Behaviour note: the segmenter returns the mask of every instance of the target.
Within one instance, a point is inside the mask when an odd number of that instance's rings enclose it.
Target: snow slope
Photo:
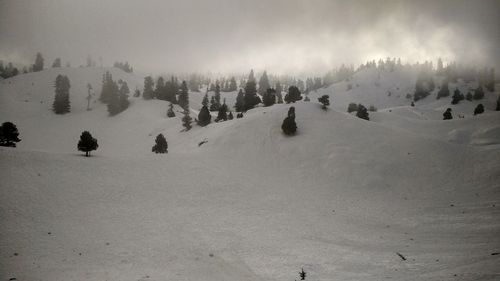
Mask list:
[[[257,108],[248,112],[245,117],[181,132],[180,113],[174,118],[165,118],[167,102],[133,99],[130,108],[114,117],[108,117],[105,107],[96,102],[93,111],[85,111],[85,101],[77,98],[86,96],[86,83],[93,77],[98,84],[102,69],[66,69],[72,84],[72,112],[64,116],[53,115],[47,102],[39,103],[39,99],[50,100],[54,92],[49,86],[31,91],[28,102],[23,101],[32,81],[37,85],[49,85],[56,73],[50,70],[5,80],[0,85],[0,121],[12,121],[18,125],[22,140],[16,149],[0,148],[1,187],[0,192],[0,219],[4,226],[0,238],[0,279],[43,280],[296,280],[301,267],[307,272],[307,280],[499,280],[500,255],[491,255],[500,249],[500,113],[489,111],[480,116],[444,121],[431,118],[436,109],[429,105],[412,108],[391,103],[382,112],[370,113],[371,121],[365,121],[345,112],[346,105],[335,108],[340,99],[332,96],[332,108],[324,112],[316,102],[296,102],[298,134],[292,137],[283,136],[280,126],[290,105]],[[99,148],[90,159],[75,151],[79,133],[87,128],[99,140]],[[164,133],[169,144],[169,154],[163,155],[150,153],[157,133]],[[142,78],[112,70],[134,87],[142,82]],[[202,97],[201,93],[190,95],[194,114]],[[359,90],[359,99],[369,95]],[[384,81],[380,88],[393,87]]]

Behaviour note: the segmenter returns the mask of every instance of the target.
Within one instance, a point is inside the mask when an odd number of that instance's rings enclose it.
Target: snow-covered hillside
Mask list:
[[[91,111],[86,111],[87,82],[99,89],[103,69],[52,69],[0,81],[0,122],[11,121],[17,125],[22,140],[16,148],[0,148],[1,187],[0,192],[0,219],[4,228],[0,237],[0,280],[43,280],[297,280],[302,267],[307,273],[307,280],[496,280],[500,277],[500,215],[500,112],[488,111],[472,118],[469,105],[447,106],[467,115],[463,119],[441,120],[442,100],[409,105],[404,95],[414,87],[415,73],[382,74],[379,86],[373,85],[374,73],[358,73],[352,80],[360,86],[348,91],[344,81],[310,95],[312,102],[295,103],[298,134],[289,138],[281,133],[281,124],[290,106],[283,104],[249,110],[244,117],[183,132],[179,112],[175,118],[166,118],[167,102],[132,98],[130,108],[114,117],[108,117],[105,106],[97,102]],[[51,84],[59,72],[67,74],[71,82],[71,113],[58,117],[50,111],[54,92]],[[89,159],[75,150],[82,130],[88,130],[98,139],[99,147]],[[362,120],[346,112],[348,102],[373,104],[383,110],[370,113],[371,121]],[[142,87],[143,78],[112,69],[114,78],[126,80],[131,90]],[[169,153],[163,155],[150,152],[158,133],[164,133],[169,145]],[[332,109],[323,112],[315,97],[330,92]],[[190,93],[192,112],[198,111],[204,93]],[[233,106],[236,93],[227,93],[228,104]],[[391,97],[386,97],[388,89],[395,89]]]

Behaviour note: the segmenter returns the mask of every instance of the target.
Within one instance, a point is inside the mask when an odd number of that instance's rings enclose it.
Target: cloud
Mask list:
[[[385,1],[275,0],[271,1],[205,0],[160,1],[156,0],[135,1],[113,0],[100,1],[54,0],[25,1],[5,0],[0,2],[0,59],[11,60],[27,63],[32,61],[36,52],[41,51],[49,62],[58,57],[75,65],[83,64],[88,53],[96,58],[102,56],[106,64],[127,60],[136,68],[148,72],[188,72],[192,71],[233,72],[246,72],[251,68],[262,69],[282,73],[307,73],[322,72],[343,63],[357,64],[373,59],[389,57],[400,57],[405,61],[435,60],[439,57],[471,63],[484,64],[500,63],[498,51],[499,47],[500,5],[498,1],[481,0],[477,1]]]

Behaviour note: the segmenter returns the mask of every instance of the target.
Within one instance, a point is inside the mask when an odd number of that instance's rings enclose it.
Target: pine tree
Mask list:
[[[88,131],[84,131],[81,135],[78,144],[78,150],[84,152],[86,157],[90,156],[90,152],[97,149],[98,148],[98,144],[96,139],[92,137],[92,136]]]
[[[474,91],[473,98],[475,100],[480,100],[484,98],[484,92],[482,86],[480,86]]]
[[[496,107],[496,111],[500,111],[500,94],[497,100]]]
[[[474,110],[474,115],[476,115],[484,113],[484,106],[482,104],[478,104],[476,108]]]
[[[182,119],[182,124],[185,128],[185,131],[187,131],[191,129],[192,127],[191,122],[192,124],[192,118],[190,117],[190,113],[188,109],[184,109],[183,115],[184,113],[184,115]]]
[[[205,95],[202,101],[202,106],[208,106],[209,101],[208,100],[208,94],[205,94]]]
[[[234,117],[231,111],[229,111],[229,113],[227,117],[228,117],[228,120],[233,120],[234,118]]]
[[[198,119],[197,121],[198,125],[202,126],[203,127],[207,125],[211,122],[211,117],[212,117],[208,108],[206,105],[203,105],[198,115]]]
[[[437,95],[437,99],[440,99],[442,97],[448,97],[450,93],[448,85],[448,81],[444,80],[440,90],[439,91]]]
[[[494,68],[491,68],[488,75],[487,81],[485,85],[486,89],[488,89],[488,91],[493,92],[495,91],[495,79]]]
[[[56,58],[53,63],[52,66],[52,68],[57,68],[61,67],[61,60],[60,58]]]
[[[228,91],[233,92],[231,91],[236,91],[238,89],[237,84],[235,77],[231,77],[229,84]]]
[[[246,110],[254,108],[255,106],[261,102],[261,100],[259,96],[257,96],[256,82],[255,81],[253,70],[251,70],[248,80],[246,83],[244,91],[245,92],[244,97],[244,108],[245,112]]]
[[[146,78],[145,76],[144,82],[143,99],[148,100],[152,99],[154,96],[154,89],[153,91],[154,82],[151,76],[147,76]]]
[[[283,89],[279,81],[277,81],[276,84],[276,92],[277,102],[278,104],[282,104],[283,103],[283,99],[282,94]]]
[[[111,73],[107,71],[103,74],[102,87],[99,99],[102,103],[108,104],[110,100],[113,93],[113,81]]]
[[[294,86],[290,86],[288,90],[288,93],[286,94],[284,99],[286,103],[294,103],[302,99],[301,93],[298,87]]]
[[[59,114],[64,114],[70,112],[70,105],[69,96],[70,82],[67,76],[57,75],[55,83],[55,96],[53,104],[53,109],[54,113]]]
[[[154,97],[156,97],[158,99],[165,100],[165,85],[163,77],[159,76],[156,83],[156,87],[154,91]]]
[[[0,146],[11,147],[16,147],[16,143],[22,141],[18,138],[19,134],[18,130],[16,126],[16,125],[10,122],[4,122],[0,127]]]
[[[242,89],[240,89],[236,98],[236,102],[234,107],[237,112],[241,112],[245,110],[245,101],[244,94]]]
[[[128,99],[130,91],[128,86],[126,82],[119,80],[121,81],[119,91],[119,97],[120,111],[123,111],[129,107],[130,103]]]
[[[283,131],[286,135],[294,135],[297,129],[297,125],[295,121],[295,108],[293,107],[291,107],[288,112],[288,115],[284,120],[281,127]]]
[[[260,78],[259,83],[259,87],[258,92],[261,96],[265,94],[267,90],[267,89],[271,88],[267,74],[267,73],[265,70]]]
[[[451,104],[458,104],[460,101],[465,99],[465,98],[458,89],[456,89],[453,94]]]
[[[156,138],[155,140],[155,144],[152,148],[152,152],[164,154],[162,153],[168,153],[168,144],[163,134],[160,133]]]
[[[347,111],[349,113],[354,112],[358,110],[358,107],[356,103],[349,103]]]
[[[116,82],[111,80],[109,83],[110,83],[109,88],[108,100],[107,104],[108,112],[110,116],[113,116],[121,112],[119,88]]]
[[[171,118],[176,116],[175,115],[175,114],[173,110],[173,104],[171,103],[170,102],[169,107],[167,111],[167,117]]]
[[[452,111],[451,108],[447,108],[445,112],[443,114],[443,120],[448,120],[453,119],[451,111]]]
[[[271,88],[268,88],[264,94],[262,98],[262,99],[264,106],[271,106],[275,104],[276,102],[276,90]]]
[[[358,104],[357,108],[357,112],[356,116],[359,118],[367,120],[369,120],[369,114],[367,109],[364,105],[360,104]]]
[[[323,110],[327,110],[327,106],[331,105],[330,104],[329,101],[329,97],[328,95],[324,95],[319,98],[318,99],[319,102],[322,103],[322,108]]]
[[[214,98],[216,102],[218,105],[219,106],[220,106],[220,102],[221,96],[220,91],[221,93],[221,88],[219,84],[220,83],[216,83],[215,89],[214,92]]]
[[[178,102],[182,109],[187,110],[189,109],[189,99],[187,83],[184,81],[183,81],[180,87],[179,92]]]
[[[224,101],[223,103],[220,107],[218,111],[218,115],[216,119],[215,118],[215,122],[224,121],[226,121],[228,119],[227,114],[227,106],[224,99]]]
[[[34,62],[33,68],[33,72],[37,72],[43,70],[44,68],[44,60],[42,55],[39,51],[36,55],[35,64]]]
[[[467,99],[465,100],[472,101],[473,99],[473,97],[471,93],[469,92],[468,92],[465,98]]]

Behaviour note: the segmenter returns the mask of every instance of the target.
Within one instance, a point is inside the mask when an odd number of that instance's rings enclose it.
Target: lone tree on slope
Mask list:
[[[484,113],[484,106],[482,104],[478,104],[476,108],[474,110],[474,115],[476,115]]]
[[[4,122],[0,127],[0,146],[12,147],[16,147],[16,142],[18,142],[22,140],[18,138],[19,134],[18,130],[15,124],[14,124],[10,122]]]
[[[330,104],[329,101],[329,97],[328,95],[324,95],[319,98],[318,99],[319,102],[322,103],[322,108],[323,110],[327,110],[327,106],[331,105]]]
[[[152,148],[152,152],[159,153],[168,153],[168,144],[164,136],[160,133],[156,138],[155,140],[155,144]]]
[[[451,111],[452,111],[451,108],[447,108],[445,112],[443,114],[443,120],[448,120],[453,119]]]
[[[192,127],[191,122],[192,124],[192,117],[191,119],[189,110],[185,109],[183,113],[184,115],[182,119],[182,125],[185,127],[185,131],[187,131],[191,129]]]
[[[197,120],[198,125],[202,126],[203,127],[208,125],[211,121],[211,117],[212,117],[208,108],[206,105],[203,105],[198,115],[198,122]]]
[[[358,104],[357,109],[358,109],[356,115],[359,118],[367,120],[371,120],[369,118],[369,114],[367,109],[364,105],[360,104]]]
[[[283,131],[286,135],[292,135],[296,133],[297,127],[295,120],[295,108],[291,106],[288,112],[288,115],[284,120],[281,127]]]
[[[78,150],[84,152],[85,152],[85,156],[87,157],[90,155],[90,151],[96,150],[98,148],[98,144],[96,139],[92,137],[92,136],[88,131],[84,131],[81,135],[78,144]]]

